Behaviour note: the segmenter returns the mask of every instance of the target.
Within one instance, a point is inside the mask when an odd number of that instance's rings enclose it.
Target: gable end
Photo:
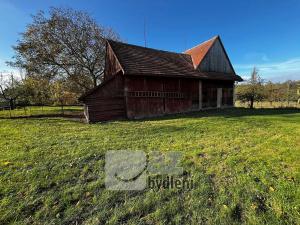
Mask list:
[[[106,80],[112,76],[113,76],[121,71],[122,71],[124,75],[124,71],[116,55],[113,50],[108,41],[106,43],[106,48],[105,65],[104,76],[104,80]]]
[[[208,51],[198,66],[198,70],[205,72],[215,72],[226,73],[235,74],[235,72],[231,63],[224,47],[220,38],[218,37]]]

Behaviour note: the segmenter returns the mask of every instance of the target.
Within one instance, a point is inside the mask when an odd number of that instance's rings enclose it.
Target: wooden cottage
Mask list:
[[[177,53],[142,47],[108,40],[106,46],[106,60],[104,76],[104,82],[80,98],[85,106],[85,114],[87,121],[92,122],[124,118],[133,119],[185,112],[211,108],[233,107],[233,101],[234,85],[235,81],[242,81],[241,77],[236,74],[226,52],[219,36],[217,36],[209,40],[182,53]]]

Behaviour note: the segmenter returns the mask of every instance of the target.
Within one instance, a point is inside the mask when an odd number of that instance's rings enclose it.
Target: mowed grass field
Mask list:
[[[0,119],[0,224],[214,224],[300,224],[300,111],[283,109],[250,110],[246,109],[228,109],[220,111],[207,111],[199,113],[138,121],[122,121],[92,124],[85,124],[81,122],[64,118]],[[119,191],[110,191],[105,188],[104,177],[105,153],[109,150],[135,150],[168,152],[169,151],[180,151],[184,154],[181,164],[185,171],[194,181],[195,188],[191,190],[173,189],[169,190]]]
[[[53,116],[57,115],[74,116],[78,116],[83,115],[83,107],[81,106],[64,106],[63,109],[61,107],[55,106],[28,106],[24,107],[18,107],[17,109],[11,110],[7,109],[5,110],[1,109],[0,112],[0,119],[10,118],[25,117]]]

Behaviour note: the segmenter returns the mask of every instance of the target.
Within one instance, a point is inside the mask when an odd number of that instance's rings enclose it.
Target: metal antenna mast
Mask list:
[[[147,46],[146,33],[146,20],[144,17],[144,44],[146,48]]]

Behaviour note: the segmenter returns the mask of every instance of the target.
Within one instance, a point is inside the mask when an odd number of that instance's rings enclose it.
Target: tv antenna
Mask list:
[[[147,46],[146,33],[146,20],[144,17],[144,44],[146,48]]]

